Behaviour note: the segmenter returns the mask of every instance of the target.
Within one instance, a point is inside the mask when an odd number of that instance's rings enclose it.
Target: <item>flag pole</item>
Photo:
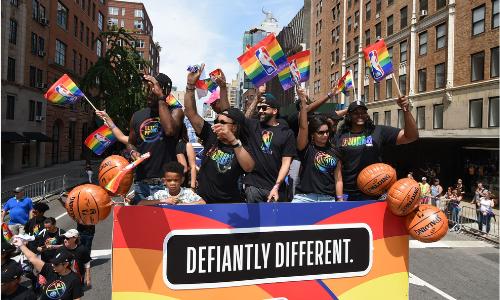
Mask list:
[[[397,78],[394,78],[394,73],[390,74],[393,76],[391,77],[395,80],[394,81],[398,94],[398,98],[400,98],[404,96],[404,94],[403,96],[400,90],[399,85],[396,79]],[[402,111],[405,111],[406,113],[407,109],[406,107],[402,109],[404,110]]]
[[[84,97],[87,101],[92,107],[96,112],[97,110],[97,109],[88,98],[84,95],[83,94]]]

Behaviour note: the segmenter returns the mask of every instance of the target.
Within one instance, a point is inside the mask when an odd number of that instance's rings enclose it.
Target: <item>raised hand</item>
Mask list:
[[[397,102],[398,106],[402,108],[405,111],[407,111],[409,107],[409,100],[407,96],[399,96]]]
[[[187,84],[193,86],[194,86],[199,79],[204,69],[205,65],[203,62],[196,72],[189,72],[187,78]]]
[[[212,129],[215,134],[216,134],[218,139],[222,141],[232,142],[233,141],[236,139],[233,133],[229,130],[228,126],[227,126],[223,124],[216,124],[212,126]]]
[[[153,76],[149,75],[144,75],[144,79],[148,81],[148,84],[154,94],[159,97],[163,97],[165,96],[162,89],[157,80]]]
[[[226,80],[225,75],[222,71],[221,69],[221,73],[220,76],[217,77],[216,76],[215,81],[218,86],[222,88],[226,88]]]

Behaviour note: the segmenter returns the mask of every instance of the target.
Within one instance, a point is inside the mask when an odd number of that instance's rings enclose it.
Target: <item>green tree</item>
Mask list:
[[[140,74],[145,68],[151,65],[141,57],[135,47],[135,41],[133,37],[122,28],[115,30],[111,29],[114,31],[104,32],[100,35],[102,40],[107,42],[108,48],[104,56],[100,57],[96,63],[89,69],[82,80],[81,87],[91,95],[91,101],[100,108],[105,109],[116,125],[125,132],[128,132],[130,119],[134,112],[142,108],[146,105],[146,94]]]

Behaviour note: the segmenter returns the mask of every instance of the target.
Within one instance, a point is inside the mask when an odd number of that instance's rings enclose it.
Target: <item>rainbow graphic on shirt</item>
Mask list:
[[[51,299],[59,299],[64,295],[66,290],[66,287],[65,283],[61,280],[57,279],[49,284],[45,290],[46,296]]]
[[[48,90],[44,95],[46,99],[55,104],[71,104],[76,102],[81,98],[85,96],[84,94],[72,80],[67,74],[65,74],[55,82]]]
[[[332,173],[337,165],[337,161],[335,157],[327,153],[320,151],[318,151],[315,156],[314,159],[314,165],[317,170],[323,173]]]
[[[206,153],[206,156],[212,160],[216,162],[218,172],[220,173],[224,173],[231,169],[231,165],[235,155],[234,153],[228,153],[220,150],[218,147],[214,146]]]
[[[105,124],[102,126],[87,137],[84,143],[87,147],[93,151],[96,155],[100,155],[111,145],[116,141],[116,137],[113,134],[111,129]]]
[[[183,107],[182,105],[173,94],[169,94],[166,98],[165,100],[168,105],[170,109],[180,109]]]
[[[360,135],[362,136],[350,137],[346,137],[341,140],[341,147],[352,147],[365,146],[363,145],[369,146],[373,146],[373,140],[371,134],[370,136]]]
[[[262,130],[262,141],[261,150],[266,154],[272,154],[271,143],[272,143],[273,133],[272,131],[268,131],[264,130],[263,132]]]

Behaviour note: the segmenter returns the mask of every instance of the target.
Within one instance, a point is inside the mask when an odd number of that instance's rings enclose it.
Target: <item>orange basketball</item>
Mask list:
[[[364,193],[371,196],[379,196],[389,189],[390,186],[395,182],[397,178],[395,169],[389,165],[382,163],[375,163],[364,168],[359,174],[357,180],[357,184],[359,189]]]
[[[417,209],[406,217],[406,225],[410,235],[414,238],[422,242],[434,242],[439,240],[445,236],[448,230],[448,220],[444,213],[438,208],[434,206],[426,204],[422,204],[417,207]]]
[[[99,185],[104,188],[117,174],[117,173],[130,163],[124,157],[117,155],[112,155],[103,160],[99,168],[99,173],[98,177]],[[131,172],[124,176],[116,193],[114,194],[108,191],[109,195],[125,195],[129,191],[133,181],[133,173]]]
[[[76,187],[69,193],[65,204],[69,216],[79,223],[87,225],[94,225],[103,220],[110,214],[112,205],[111,199],[106,190],[99,186],[91,184],[85,184]]]
[[[419,184],[415,180],[408,178],[404,178],[399,180],[391,186],[388,192],[387,197],[388,206],[392,213],[398,216],[403,216],[407,215],[415,209],[419,205],[420,201],[420,194],[421,192]]]

